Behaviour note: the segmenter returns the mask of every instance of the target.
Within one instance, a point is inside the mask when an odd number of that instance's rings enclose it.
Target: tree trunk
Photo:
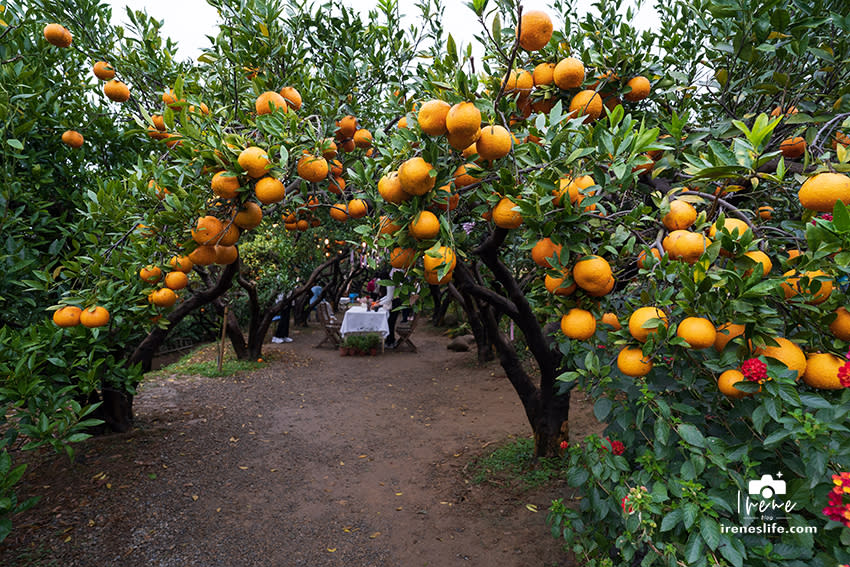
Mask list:
[[[448,287],[449,294],[456,300],[463,310],[465,314],[477,346],[477,359],[479,364],[484,364],[494,359],[493,345],[489,339],[486,327],[482,319],[480,310],[476,300],[471,295],[461,293],[454,284],[450,283]]]

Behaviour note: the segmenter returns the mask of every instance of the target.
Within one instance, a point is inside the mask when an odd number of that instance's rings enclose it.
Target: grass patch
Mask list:
[[[218,348],[217,344],[208,344],[199,347],[184,356],[179,360],[151,374],[155,376],[174,374],[183,375],[198,375],[211,378],[231,376],[240,372],[251,371],[266,366],[266,362],[250,360],[238,360],[231,347],[226,349],[221,372],[219,372],[217,362]]]
[[[533,438],[517,438],[503,445],[488,455],[480,457],[472,462],[469,469],[472,475],[472,482],[478,484],[485,482],[500,485],[509,484],[525,490],[529,490],[543,486],[554,480],[559,480],[565,477],[566,470],[562,465],[561,458],[547,458],[533,459],[534,445]]]

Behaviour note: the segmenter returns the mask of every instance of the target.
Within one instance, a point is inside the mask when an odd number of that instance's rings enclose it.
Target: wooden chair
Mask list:
[[[325,337],[314,348],[318,348],[327,342],[331,343],[332,347],[336,348],[340,346],[342,339],[340,332],[341,323],[336,318],[333,313],[330,303],[326,301],[322,301],[316,305],[315,309],[321,325],[325,331]]]
[[[417,348],[410,338],[416,327],[419,317],[417,313],[413,312],[407,321],[401,321],[397,322],[395,330],[396,338],[396,351],[404,345],[408,345],[413,352],[417,352]],[[412,294],[409,299],[409,304],[412,310],[419,298],[419,294]]]

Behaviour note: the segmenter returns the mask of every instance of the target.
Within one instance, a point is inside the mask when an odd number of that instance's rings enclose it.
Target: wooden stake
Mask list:
[[[224,310],[220,343],[217,363],[218,373],[222,373],[222,369],[224,354],[224,349],[226,334],[228,311],[229,306],[225,304]]]

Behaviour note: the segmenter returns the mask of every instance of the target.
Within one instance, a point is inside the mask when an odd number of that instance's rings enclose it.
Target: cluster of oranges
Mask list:
[[[155,306],[165,308],[172,307],[178,299],[177,291],[186,288],[189,282],[187,274],[193,269],[193,262],[187,257],[173,256],[169,262],[173,270],[164,275],[164,287],[159,287],[148,294],[148,301]],[[149,265],[142,268],[139,272],[140,279],[147,284],[156,285],[163,279],[163,272],[158,266]]]
[[[101,327],[107,325],[110,319],[110,312],[104,307],[95,305],[84,309],[71,305],[65,305],[54,311],[53,316],[53,322],[58,326],[62,328],[73,327],[79,325],[89,328]]]

